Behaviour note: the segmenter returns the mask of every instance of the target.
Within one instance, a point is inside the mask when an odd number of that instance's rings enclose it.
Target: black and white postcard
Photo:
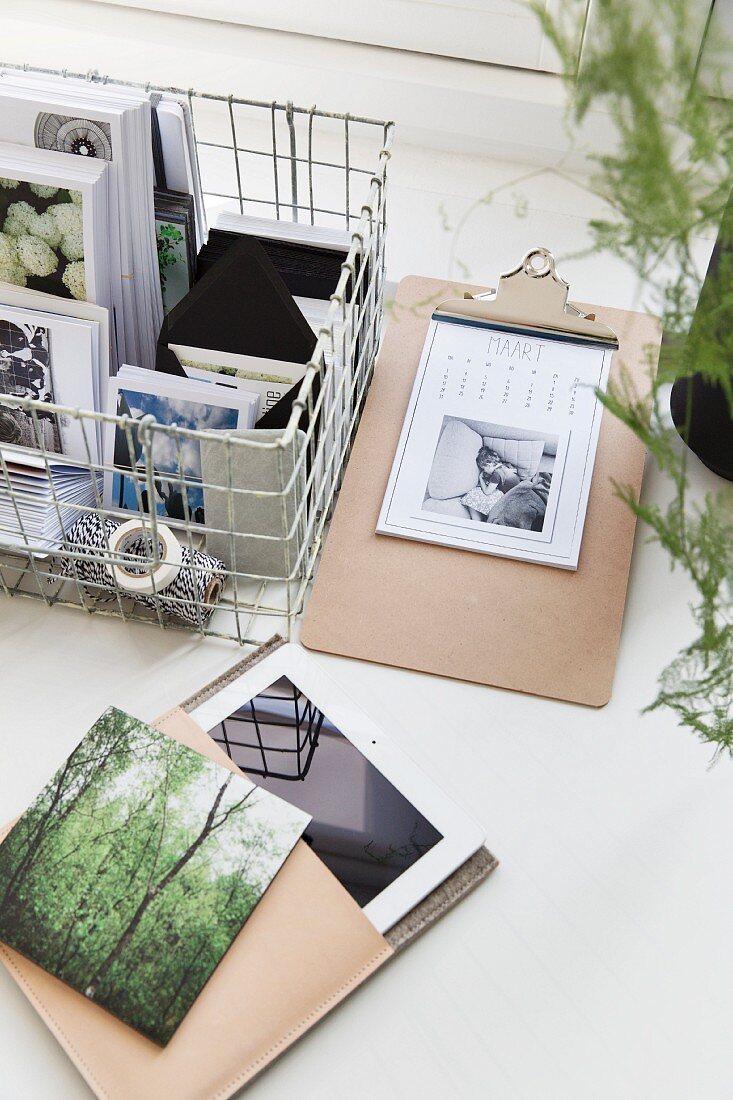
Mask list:
[[[2,396],[26,398],[45,403],[51,403],[55,401],[47,328],[31,324],[17,324],[0,316],[0,442],[41,449],[55,454],[62,450],[58,418],[54,413],[39,410],[34,418],[31,413],[20,407],[2,402]]]
[[[0,446],[10,444],[62,455],[74,460],[97,462],[99,457],[97,425],[71,415],[54,411],[44,406],[62,405],[70,408],[93,409],[98,407],[100,352],[99,323],[82,317],[55,314],[40,307],[56,299],[19,290],[12,298],[29,303],[26,309],[0,303]],[[3,399],[5,395],[14,398],[28,398],[41,404],[34,405],[35,414]]]
[[[379,533],[573,569],[577,566],[602,410],[596,393],[606,387],[612,351],[604,347],[500,330],[494,327],[432,319],[377,526]]]

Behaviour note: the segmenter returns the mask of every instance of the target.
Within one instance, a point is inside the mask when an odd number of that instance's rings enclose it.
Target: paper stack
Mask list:
[[[350,249],[353,234],[348,230],[276,219],[260,218],[229,211],[225,211],[219,214],[216,224],[217,229],[262,238],[306,245],[316,248],[339,250],[346,254]]]
[[[101,481],[98,477],[96,489],[90,470],[69,463],[14,449],[3,447],[0,451],[0,545],[22,547],[38,551],[54,549],[63,539],[64,534],[87,509],[94,508],[101,499]]]
[[[153,199],[155,180],[153,159],[150,95],[143,90],[8,69],[0,71],[0,138],[33,148],[34,163],[38,150],[52,150],[68,161],[108,164],[109,213],[101,234],[108,247],[107,268],[98,274],[108,279],[110,303],[114,310],[113,334],[116,340],[112,366],[127,360],[152,369],[155,359],[155,347],[162,320],[162,305]],[[203,208],[189,108],[171,96],[162,98],[156,111],[162,140],[163,163],[168,186],[195,195],[197,237],[204,236]],[[103,304],[100,297],[88,294],[89,299]]]

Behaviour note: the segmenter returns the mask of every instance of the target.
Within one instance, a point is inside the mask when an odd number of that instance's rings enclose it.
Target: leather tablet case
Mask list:
[[[378,933],[352,898],[303,841],[299,842],[166,1048],[162,1049],[13,950],[0,943],[0,959],[100,1100],[225,1100],[244,1086],[368,977],[490,873],[497,861],[483,848],[385,936]],[[237,770],[224,752],[178,707],[154,723],[164,732],[232,770]],[[189,710],[283,642],[275,638],[183,705]]]

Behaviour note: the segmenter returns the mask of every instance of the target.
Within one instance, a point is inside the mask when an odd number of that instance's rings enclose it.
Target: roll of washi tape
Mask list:
[[[128,592],[130,598],[147,607],[177,616],[197,628],[207,623],[213,613],[222,594],[226,573],[225,563],[216,557],[181,544],[182,558],[180,570],[170,585],[152,595]],[[119,589],[114,580],[108,563],[109,551],[114,536],[120,525],[107,518],[102,519],[95,512],[80,518],[67,532],[63,547],[70,553],[62,562],[60,575],[82,585],[94,603],[107,603],[119,597]],[[142,561],[149,560],[149,528],[142,543],[129,545],[128,552],[140,557]],[[131,522],[142,524],[139,519]]]
[[[110,551],[117,557],[126,558],[125,562],[106,565],[107,569],[119,587],[134,595],[147,595],[159,592],[171,585],[180,572],[182,557],[181,544],[171,530],[161,522],[156,525],[160,561],[155,568],[151,568],[153,553],[153,538],[150,525],[145,525],[139,520],[129,520],[116,528],[109,540]]]

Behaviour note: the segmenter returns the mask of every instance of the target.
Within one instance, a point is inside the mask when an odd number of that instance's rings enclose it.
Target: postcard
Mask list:
[[[13,444],[95,463],[99,458],[96,424],[67,414],[53,412],[47,406],[56,404],[88,410],[97,408],[99,360],[99,327],[96,322],[48,313],[40,309],[18,309],[0,302],[0,444]],[[3,395],[18,398],[29,398],[40,403],[32,413],[15,404],[2,402]]]
[[[202,524],[206,521],[202,480],[200,439],[188,433],[214,429],[224,431],[253,427],[258,405],[258,396],[239,390],[124,366],[110,385],[109,412],[138,421],[145,416],[152,416],[158,424],[175,426],[183,431],[170,434],[154,430],[151,441],[154,494],[152,501],[146,471],[144,449],[135,422],[124,429],[113,423],[108,424],[105,445],[106,463],[116,468],[105,473],[105,503],[112,511],[148,513],[153,510],[160,519],[175,526],[184,523]]]
[[[0,314],[0,442],[41,449],[57,453],[62,450],[58,418],[55,413],[39,411],[34,421],[30,412],[16,406],[2,404],[2,395],[28,398],[45,403],[54,403],[55,399],[51,368],[47,328],[31,324],[15,324]]]
[[[155,188],[155,224],[159,271],[164,313],[168,313],[185,295],[193,284],[196,260],[195,241],[195,222],[194,201],[191,195]]]
[[[102,715],[0,845],[0,939],[162,1047],[167,1044],[310,822],[309,815],[126,713],[111,707]]]
[[[110,308],[109,216],[108,211],[107,162],[43,149],[31,148],[0,142],[0,279],[8,283],[68,299],[91,302]]]
[[[169,347],[177,357],[188,377],[202,380],[208,377],[222,384],[242,385],[258,394],[260,398],[257,420],[263,416],[305,376],[306,365],[266,359],[253,356],[190,347],[171,343]]]
[[[612,351],[607,347],[502,330],[486,324],[459,324],[443,319],[432,319],[377,525],[377,533],[568,568],[577,568],[602,411],[598,393],[606,387]]]
[[[0,227],[4,238],[1,275],[6,281],[64,297],[85,298],[84,275],[85,246],[83,226],[82,197],[79,191],[27,182],[19,179],[1,179],[0,184]]]

